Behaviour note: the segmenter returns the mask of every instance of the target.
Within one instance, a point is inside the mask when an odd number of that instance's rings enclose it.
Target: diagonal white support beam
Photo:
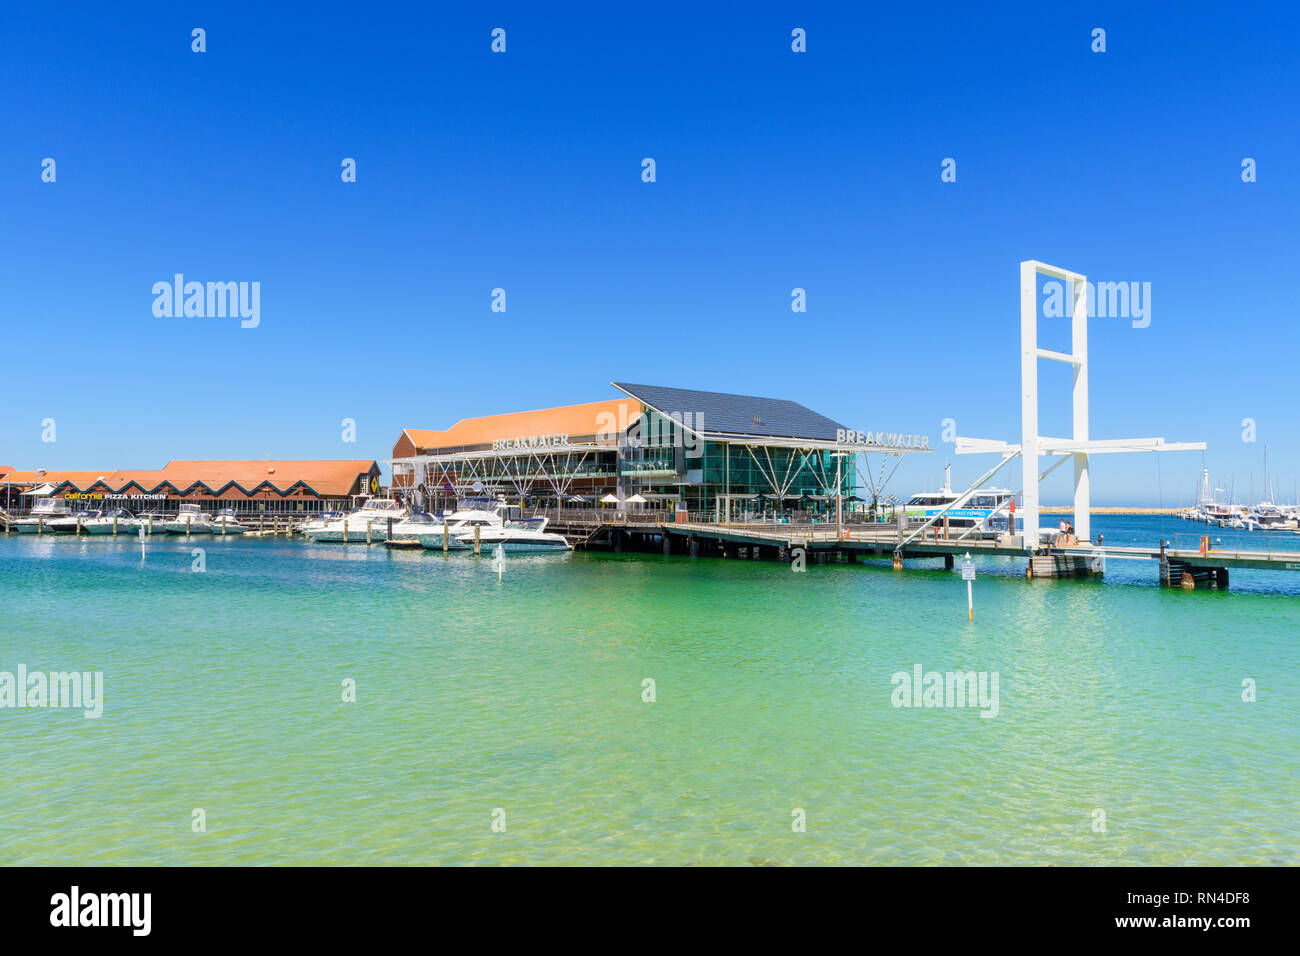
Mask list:
[[[952,501],[926,520],[896,545],[895,553],[901,554],[905,546],[914,540],[951,510],[963,506],[984,482],[988,480],[1009,462],[1017,456],[1018,452],[1005,455],[999,463],[988,470]]]

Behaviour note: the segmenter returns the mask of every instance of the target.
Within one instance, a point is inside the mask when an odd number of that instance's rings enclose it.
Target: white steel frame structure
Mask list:
[[[1022,423],[1020,444],[957,437],[956,454],[997,453],[1003,455],[1003,464],[1017,456],[1022,457],[1022,509],[1026,547],[1033,548],[1038,544],[1040,511],[1039,482],[1068,459],[1074,462],[1074,512],[1075,536],[1082,542],[1091,540],[1089,459],[1092,454],[1205,450],[1205,442],[1168,443],[1162,438],[1091,440],[1089,434],[1087,322],[1088,316],[1087,281],[1084,275],[1034,260],[1020,262],[1021,370]],[[1060,361],[1073,367],[1073,437],[1069,439],[1040,436],[1038,429],[1038,360]],[[1069,354],[1038,348],[1038,300],[1037,279],[1042,274],[1070,284],[1072,308],[1072,346]],[[1039,474],[1040,458],[1060,456],[1043,474]]]
[[[616,440],[529,448],[470,451],[408,457],[387,460],[393,470],[395,488],[410,494],[422,489],[427,500],[421,502],[426,508],[431,500],[446,498],[452,503],[460,496],[483,493],[498,494],[509,492],[521,498],[533,494],[538,483],[547,488],[546,497],[554,497],[562,504],[577,480],[616,476],[616,471],[604,472],[595,467],[596,457],[600,452],[613,453],[617,451]],[[445,493],[445,485],[451,485],[453,492]],[[481,485],[482,493],[474,489],[474,483]]]

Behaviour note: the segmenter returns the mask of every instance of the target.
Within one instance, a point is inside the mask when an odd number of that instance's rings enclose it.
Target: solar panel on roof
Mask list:
[[[687,414],[702,416],[699,430],[706,434],[744,435],[836,441],[838,432],[846,427],[793,401],[697,390],[613,382],[614,386],[646,405],[666,415]]]

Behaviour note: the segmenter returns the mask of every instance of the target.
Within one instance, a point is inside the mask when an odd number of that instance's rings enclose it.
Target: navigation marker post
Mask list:
[[[962,579],[967,583],[968,599],[968,608],[969,620],[973,622],[973,582],[975,578],[975,570],[969,551],[965,556],[961,569]]]

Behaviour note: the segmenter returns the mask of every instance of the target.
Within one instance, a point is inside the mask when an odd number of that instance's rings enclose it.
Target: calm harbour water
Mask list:
[[[1160,590],[1154,564],[1111,562],[1104,581],[1025,582],[1022,561],[980,561],[972,626],[960,575],[937,568],[894,573],[886,563],[810,566],[805,574],[771,562],[589,553],[509,557],[500,583],[489,558],[268,540],[163,538],[142,548],[136,540],[0,537],[0,670],[102,670],[105,714],[95,721],[74,710],[0,709],[0,857],[10,864],[602,864],[1298,864],[1300,574],[1234,572],[1229,592]],[[924,670],[999,672],[999,712],[892,707],[892,673]],[[1096,517],[1093,528],[1115,544],[1205,530],[1173,519]],[[1258,702],[1241,702],[1243,678],[1257,681]],[[191,811],[205,809],[207,833],[191,832]],[[192,547],[206,549],[206,571],[192,573]],[[807,833],[791,832],[793,809],[806,811]],[[356,680],[357,702],[341,701],[343,679]],[[1300,550],[1300,536],[1273,536],[1274,546]],[[655,680],[657,701],[642,702],[642,679]],[[1094,809],[1106,811],[1106,833],[1092,831]],[[495,808],[506,811],[506,832],[491,830]],[[1264,539],[1212,530],[1226,542]]]

